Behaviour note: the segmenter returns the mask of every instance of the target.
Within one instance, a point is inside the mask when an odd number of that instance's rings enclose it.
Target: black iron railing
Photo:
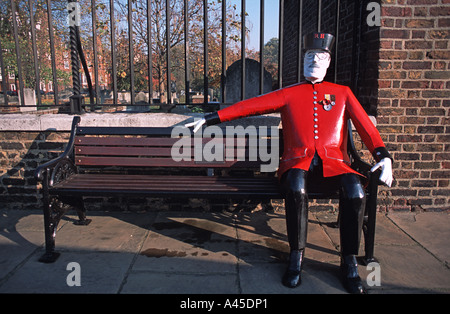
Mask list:
[[[210,82],[209,71],[209,48],[208,25],[211,19],[208,8],[211,4],[211,0],[203,0],[203,10],[198,14],[203,14],[203,101],[194,104],[189,96],[192,85],[190,60],[192,56],[189,40],[192,25],[189,19],[188,9],[193,0],[140,0],[142,14],[146,17],[147,43],[147,81],[148,102],[136,104],[136,77],[133,23],[133,15],[135,11],[132,0],[84,0],[68,0],[66,10],[54,10],[54,3],[50,0],[7,0],[1,9],[8,14],[3,16],[1,23],[12,23],[12,32],[0,36],[0,64],[2,80],[3,101],[0,105],[0,109],[17,107],[62,108],[73,113],[81,113],[84,109],[95,110],[104,107],[114,107],[126,105],[128,109],[148,110],[165,108],[169,110],[176,106],[197,106],[204,108],[228,104],[226,87],[227,75],[227,53],[228,49],[227,36],[227,12],[231,0],[220,0],[221,10],[221,69],[219,97],[214,103],[209,97]],[[153,99],[153,60],[155,56],[152,52],[153,39],[152,28],[152,6],[155,1],[165,1],[165,46],[165,82],[167,98],[163,103],[155,103]],[[175,4],[183,6],[184,50],[184,81],[182,83],[186,99],[181,103],[174,103],[170,90],[172,83],[172,66],[176,60],[171,48],[171,28],[173,27],[172,8]],[[62,96],[62,85],[58,76],[58,67],[62,61],[57,58],[55,44],[59,39],[55,39],[54,16],[56,11],[60,17],[68,14],[69,36],[61,37],[69,43],[70,53],[71,82],[70,97]],[[40,16],[39,23],[46,20],[48,32],[52,91],[50,101],[42,99],[49,97],[41,92],[42,68],[40,63],[42,59],[38,52],[39,44],[36,33],[37,25],[35,19],[37,8],[46,8],[45,16]],[[128,26],[128,55],[129,103],[123,104],[119,101],[118,71],[118,46],[116,31],[119,23]],[[107,103],[101,96],[99,70],[99,48],[97,44],[100,37],[104,40],[109,32],[109,48],[110,66],[107,70],[109,78],[108,88],[111,92]],[[279,12],[277,16],[279,27],[278,71],[274,88],[281,88],[283,84],[284,35],[285,0],[278,0]],[[92,47],[82,47],[80,36],[80,26],[77,22],[77,14],[81,4],[89,5],[92,27],[91,41]],[[264,92],[264,33],[266,22],[266,0],[260,0],[259,23],[260,35],[259,56],[260,60],[259,83],[259,94]],[[240,26],[240,59],[245,60],[247,56],[246,0],[238,0],[240,4],[239,20]],[[99,35],[99,8],[105,9],[109,6],[108,30]],[[33,66],[34,86],[25,86],[23,63],[31,60]],[[7,84],[12,68],[16,74],[13,80],[21,103],[13,104],[8,94],[14,93]],[[241,62],[241,100],[246,97],[246,62]],[[29,105],[25,103],[24,87],[35,89],[36,105]],[[299,57],[302,49],[302,37],[303,0],[299,0]],[[117,22],[116,9],[118,5],[127,8],[127,23]],[[24,40],[31,44],[31,57],[25,58],[20,48]],[[5,58],[7,54],[11,55],[11,45],[6,46],[6,38],[14,38],[15,58]],[[320,29],[322,0],[317,0],[317,27]],[[24,32],[19,32],[19,25],[22,30],[25,24],[29,25],[29,35],[26,39],[20,37]],[[336,33],[339,29],[339,11],[340,1],[336,0]],[[91,51],[90,64],[87,64],[84,52]],[[87,81],[87,95],[83,89],[82,78]],[[298,78],[300,78],[302,70],[299,61]]]

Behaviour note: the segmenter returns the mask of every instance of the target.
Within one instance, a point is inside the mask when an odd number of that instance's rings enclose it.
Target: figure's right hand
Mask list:
[[[382,160],[373,167],[372,166],[371,172],[377,171],[376,170],[380,167],[382,171],[380,175],[379,179],[389,187],[393,186],[392,185],[393,179],[392,164],[392,160],[389,158],[383,158]]]
[[[202,119],[189,123],[185,124],[185,127],[189,128],[190,127],[194,127],[194,128],[193,132],[196,133],[206,122],[205,118],[202,118]]]

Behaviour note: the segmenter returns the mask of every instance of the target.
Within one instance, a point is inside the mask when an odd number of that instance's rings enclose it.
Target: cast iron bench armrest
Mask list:
[[[44,173],[54,168],[62,161],[68,159],[73,151],[75,139],[77,125],[78,125],[81,119],[79,116],[75,116],[72,122],[71,132],[68,144],[66,147],[64,152],[59,156],[37,167],[35,171],[35,178],[41,183],[44,179]]]

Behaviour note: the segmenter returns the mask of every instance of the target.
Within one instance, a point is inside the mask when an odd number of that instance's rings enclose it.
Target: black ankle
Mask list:
[[[348,255],[342,257],[341,262],[341,272],[343,284],[346,289],[349,293],[356,294],[365,294],[366,292],[361,279],[358,272],[358,266],[357,261],[355,255]]]
[[[288,266],[282,279],[283,285],[287,287],[292,288],[299,286],[301,283],[301,275],[302,265],[304,250],[302,249],[300,250],[292,250],[290,253]]]

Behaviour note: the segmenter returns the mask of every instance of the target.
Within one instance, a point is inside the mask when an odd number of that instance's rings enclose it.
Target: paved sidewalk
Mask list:
[[[336,215],[325,212],[312,212],[309,217],[308,244],[301,286],[294,289],[287,289],[280,283],[288,253],[284,212],[223,213],[174,212],[129,213],[111,212],[89,212],[88,216],[94,221],[88,226],[77,226],[73,224],[75,217],[72,212],[62,220],[56,238],[57,248],[62,254],[54,264],[42,264],[37,261],[43,252],[43,217],[39,210],[31,211],[0,211],[0,293],[97,293],[114,294],[118,293],[183,294],[275,294],[346,293],[339,279],[339,242],[338,229],[331,227],[331,222],[336,221]],[[450,243],[450,215],[446,213],[395,213],[378,215],[375,254],[381,265],[379,269],[380,286],[367,286],[369,293],[450,293]],[[360,274],[364,281],[368,278],[370,282],[378,278],[373,270],[360,265]],[[68,286],[78,280],[82,286]]]

